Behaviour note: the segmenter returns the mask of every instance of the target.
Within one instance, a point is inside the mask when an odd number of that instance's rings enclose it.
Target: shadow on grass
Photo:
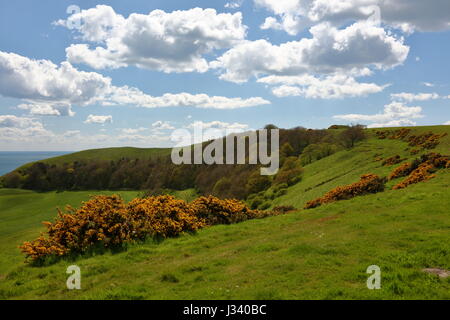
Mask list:
[[[137,240],[112,246],[107,246],[102,242],[97,243],[86,250],[82,252],[72,252],[66,255],[62,256],[57,256],[55,255],[43,257],[37,260],[28,262],[28,265],[35,268],[51,266],[61,261],[73,262],[92,257],[96,256],[100,256],[109,253],[114,255],[122,253],[128,251],[128,248],[133,246],[137,244],[154,244],[159,245],[163,243],[167,238],[160,236],[155,236],[140,240]],[[185,234],[194,235],[198,234],[197,232],[185,232]],[[173,239],[182,236],[182,234],[170,238]]]

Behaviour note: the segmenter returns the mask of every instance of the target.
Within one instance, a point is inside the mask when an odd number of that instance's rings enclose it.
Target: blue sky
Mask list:
[[[170,135],[173,130],[201,125],[205,128],[232,129],[260,128],[269,123],[286,128],[301,126],[312,128],[326,128],[332,124],[363,123],[370,126],[431,125],[450,123],[450,61],[450,4],[444,0],[424,1],[391,0],[389,6],[380,0],[304,1],[293,0],[193,1],[32,1],[10,2],[2,1],[0,5],[0,150],[78,150],[89,148],[118,146],[159,147],[171,145]],[[66,13],[70,5],[80,6],[80,12]],[[374,8],[378,8],[381,15],[374,22]],[[70,29],[70,22],[79,22],[80,28]]]

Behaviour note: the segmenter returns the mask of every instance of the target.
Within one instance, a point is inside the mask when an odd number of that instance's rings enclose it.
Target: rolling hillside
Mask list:
[[[226,226],[216,226],[202,230],[194,235],[185,235],[158,243],[150,241],[130,246],[127,251],[116,253],[109,252],[72,261],[62,260],[50,266],[32,267],[23,263],[24,258],[17,248],[22,242],[36,238],[43,227],[38,223],[55,217],[55,208],[66,204],[77,205],[94,192],[62,192],[37,193],[29,191],[6,189],[0,190],[0,298],[7,299],[248,299],[419,299],[427,298],[450,299],[450,279],[423,272],[424,268],[450,269],[450,173],[448,169],[439,170],[436,177],[401,190],[390,190],[398,180],[388,182],[386,191],[326,205],[310,210],[302,210],[306,202],[321,196],[335,187],[356,182],[362,174],[371,173],[386,176],[397,166],[384,166],[376,159],[398,155],[406,161],[417,158],[404,141],[377,138],[372,129],[370,137],[351,150],[344,150],[305,166],[302,182],[288,188],[286,194],[271,200],[271,206],[292,205],[299,210],[290,214]],[[77,264],[82,270],[82,291],[68,291],[65,286],[67,266]],[[371,265],[379,265],[382,273],[381,290],[368,290],[366,268]],[[450,126],[414,128],[414,133],[450,133]],[[433,151],[449,155],[450,137],[448,134]],[[120,192],[127,202],[137,195],[135,191]],[[188,191],[178,195],[191,200],[194,191]],[[100,195],[113,192],[95,192]]]
[[[39,162],[55,165],[67,163],[72,163],[75,161],[102,160],[111,161],[115,161],[122,158],[139,159],[147,159],[162,156],[170,155],[171,149],[159,148],[145,148],[123,147],[119,147],[115,148],[110,148],[86,150],[69,154],[40,161]],[[31,165],[33,163],[29,163],[17,169],[22,169]]]

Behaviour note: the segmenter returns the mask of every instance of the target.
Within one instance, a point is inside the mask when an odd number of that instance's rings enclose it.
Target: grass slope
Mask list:
[[[34,239],[42,229],[40,221],[51,219],[55,216],[54,207],[68,204],[77,205],[94,192],[35,193],[17,190],[0,190],[0,298],[7,299],[261,299],[391,299],[421,299],[425,298],[450,299],[450,278],[444,279],[421,272],[426,267],[450,269],[450,170],[441,170],[435,179],[396,191],[392,190],[327,205],[315,209],[228,226],[218,226],[203,230],[195,235],[186,235],[159,243],[151,242],[130,246],[126,252],[102,254],[72,261],[64,260],[47,267],[32,267],[25,265],[17,246],[26,240]],[[376,154],[384,158],[398,154],[412,159],[404,142],[371,138],[349,151],[343,151],[307,166],[303,181],[289,189],[287,195],[274,200],[274,205],[290,204],[300,208],[308,201],[322,195],[333,187],[358,181],[360,174],[371,172],[386,175],[394,167],[381,167],[381,163],[373,161]],[[82,270],[82,291],[68,291],[65,286],[67,266],[77,264]],[[379,265],[382,272],[382,290],[368,290],[366,268],[371,265]],[[448,154],[450,140],[447,136],[435,151]],[[416,130],[437,132],[450,131],[450,127],[417,128]],[[135,196],[136,192],[120,192],[127,201]],[[187,191],[183,196],[192,197],[194,191]]]
[[[137,159],[147,159],[160,156],[165,156],[170,155],[171,149],[161,148],[147,148],[120,147],[116,148],[95,149],[82,151],[61,156],[39,161],[50,164],[56,164],[73,163],[74,161],[93,160],[118,160],[122,158]],[[33,163],[28,163],[20,168],[25,168],[31,165]]]

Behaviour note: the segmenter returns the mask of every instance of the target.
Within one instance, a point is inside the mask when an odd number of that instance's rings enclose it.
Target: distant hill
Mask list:
[[[111,148],[93,149],[81,151],[39,161],[44,163],[58,165],[66,163],[72,163],[76,161],[102,160],[109,161],[116,161],[122,159],[122,158],[139,159],[145,160],[162,156],[170,155],[171,149],[165,148],[145,148],[123,147],[117,147],[115,148]],[[28,167],[34,163],[29,163],[17,169],[23,169]]]

